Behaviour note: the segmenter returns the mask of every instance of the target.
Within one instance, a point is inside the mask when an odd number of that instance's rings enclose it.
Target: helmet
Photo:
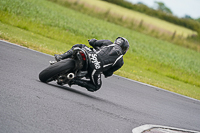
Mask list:
[[[118,37],[114,42],[114,44],[118,44],[122,49],[122,53],[123,55],[128,51],[129,47],[129,43],[127,39],[122,37]]]

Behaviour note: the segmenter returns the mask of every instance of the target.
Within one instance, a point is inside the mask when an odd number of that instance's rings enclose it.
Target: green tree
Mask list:
[[[160,2],[156,2],[158,1],[154,2],[157,4],[157,10],[170,14],[173,14],[171,10],[167,7],[166,7],[164,3]]]

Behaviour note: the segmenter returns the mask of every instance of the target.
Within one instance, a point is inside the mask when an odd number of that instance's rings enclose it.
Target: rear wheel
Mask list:
[[[70,71],[74,69],[75,67],[75,62],[74,60],[69,58],[70,59],[63,60],[52,65],[48,67],[41,72],[40,71],[39,77],[40,81],[45,82],[46,82],[46,83],[51,81],[54,80],[54,77],[64,72]]]

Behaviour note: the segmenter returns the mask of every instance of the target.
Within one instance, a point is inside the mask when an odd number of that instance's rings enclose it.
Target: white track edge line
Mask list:
[[[145,130],[149,130],[153,128],[161,128],[165,129],[174,130],[186,132],[196,133],[200,133],[199,131],[195,131],[191,130],[183,129],[171,127],[158,125],[157,125],[148,124],[144,125],[137,127],[132,130],[132,133],[141,133],[145,131]]]

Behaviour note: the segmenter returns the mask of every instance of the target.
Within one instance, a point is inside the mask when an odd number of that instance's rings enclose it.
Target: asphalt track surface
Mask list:
[[[52,56],[21,47],[1,41],[0,42],[0,133],[82,133],[131,133],[133,128],[146,124],[162,125],[167,126],[191,130],[200,131],[200,101],[173,93],[154,87],[139,83],[135,81],[126,79],[115,75],[107,79],[103,78],[103,83],[102,87],[99,91],[92,93],[83,88],[76,86],[69,87],[67,86],[59,86],[54,82],[47,84],[40,82],[38,78],[38,73],[49,65],[47,61],[55,59]]]

